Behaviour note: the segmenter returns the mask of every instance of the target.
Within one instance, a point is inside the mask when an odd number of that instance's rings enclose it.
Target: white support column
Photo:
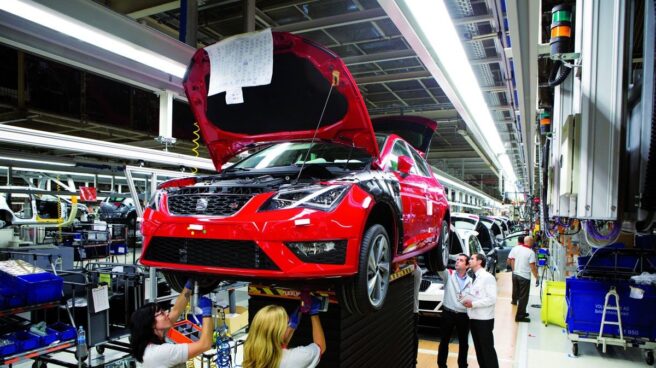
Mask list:
[[[160,100],[159,123],[159,136],[165,138],[172,138],[172,119],[173,99],[173,95],[171,91],[165,90],[159,93]]]

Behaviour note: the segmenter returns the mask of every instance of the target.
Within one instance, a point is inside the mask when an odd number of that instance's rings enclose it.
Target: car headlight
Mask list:
[[[310,263],[343,264],[345,261],[347,240],[331,240],[329,241],[318,241],[296,242],[288,242],[284,244],[300,259],[304,262]]]
[[[349,187],[346,185],[333,185],[325,186],[317,185],[300,189],[296,189],[280,191],[266,202],[261,210],[273,210],[300,207],[312,208],[324,211],[329,211],[342,200]]]

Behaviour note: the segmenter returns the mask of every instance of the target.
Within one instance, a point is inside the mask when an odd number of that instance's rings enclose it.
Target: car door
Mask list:
[[[497,251],[499,258],[499,264],[502,269],[507,269],[507,262],[508,256],[513,247],[517,245],[520,238],[525,236],[525,234],[514,234],[504,239],[503,247],[500,247]]]
[[[437,180],[423,158],[413,149],[411,149],[412,157],[415,163],[412,170],[416,170],[417,178],[421,182],[425,189],[426,206],[426,216],[423,230],[421,230],[422,234],[426,234],[427,238],[434,235],[436,241],[440,233],[443,219],[448,207],[448,203],[445,198],[444,189]]]
[[[402,214],[404,228],[403,243],[403,249],[399,252],[404,253],[412,251],[423,245],[422,241],[425,236],[423,232],[425,226],[427,209],[426,200],[426,186],[418,176],[415,170],[406,175],[401,173],[398,169],[398,161],[400,156],[406,156],[412,160],[411,152],[404,141],[400,139],[395,139],[391,149],[383,161],[384,168],[394,173],[399,181],[400,185],[401,200],[403,209],[403,216]]]

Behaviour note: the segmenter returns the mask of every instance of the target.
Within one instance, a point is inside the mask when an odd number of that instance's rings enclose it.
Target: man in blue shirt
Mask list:
[[[465,295],[467,295],[472,282],[471,278],[467,274],[467,269],[469,261],[469,257],[464,254],[458,254],[455,264],[455,270],[446,269],[440,273],[444,283],[444,296],[443,300],[440,333],[441,333],[438,355],[438,368],[447,368],[448,347],[454,327],[457,332],[459,347],[458,364],[459,368],[463,368],[467,367],[469,324],[469,320],[465,306],[460,302]]]

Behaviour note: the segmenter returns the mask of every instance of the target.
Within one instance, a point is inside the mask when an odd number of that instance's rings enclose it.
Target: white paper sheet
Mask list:
[[[273,41],[270,28],[266,30],[239,35],[228,38],[205,48],[208,54],[210,62],[210,82],[208,92],[208,97],[223,92],[237,90],[243,87],[271,84],[273,65]]]
[[[97,313],[109,309],[108,294],[108,287],[105,285],[92,289],[92,295],[94,307],[94,312]]]

